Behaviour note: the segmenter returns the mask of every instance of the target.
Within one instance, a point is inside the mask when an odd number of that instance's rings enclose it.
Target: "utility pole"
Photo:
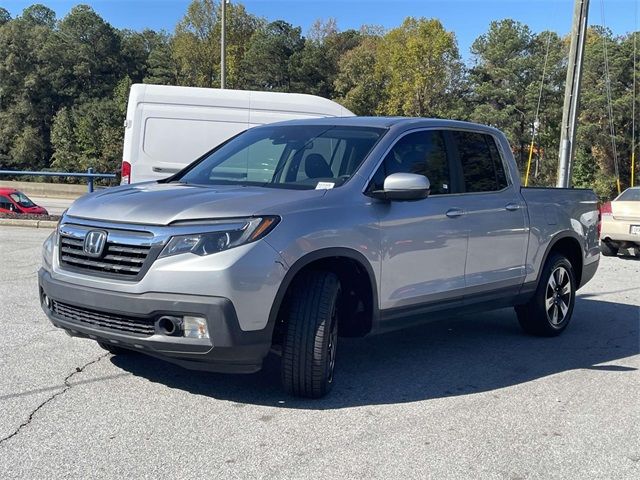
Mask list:
[[[226,22],[225,18],[226,16],[226,8],[227,0],[221,0],[221,25],[220,56],[221,60],[220,65],[220,88],[224,89],[226,81],[226,37]]]
[[[557,188],[567,188],[571,186],[572,166],[575,150],[575,140],[580,94],[580,89],[587,23],[589,0],[575,0],[570,48],[564,100],[559,159],[560,157],[557,182]]]

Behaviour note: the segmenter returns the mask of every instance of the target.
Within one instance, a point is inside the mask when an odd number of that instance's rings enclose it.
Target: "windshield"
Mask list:
[[[353,175],[376,143],[386,130],[378,128],[319,125],[294,125],[290,126],[267,126],[248,130],[229,141],[177,176],[174,181],[191,184],[210,185],[228,184],[255,185],[271,187],[309,189],[338,187]]]
[[[10,195],[11,199],[21,206],[26,208],[30,208],[36,206],[26,195],[21,192],[16,192],[18,193],[11,193]]]
[[[630,188],[626,190],[615,200],[620,201],[640,201],[640,188]]]

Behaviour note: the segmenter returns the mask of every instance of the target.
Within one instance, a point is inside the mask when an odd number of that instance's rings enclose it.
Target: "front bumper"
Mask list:
[[[188,369],[203,370],[226,373],[252,373],[260,370],[264,358],[270,350],[273,326],[267,325],[263,330],[243,331],[240,327],[234,306],[228,298],[196,295],[158,293],[135,294],[111,291],[78,285],[54,279],[46,269],[39,269],[39,286],[41,305],[51,322],[73,336],[88,338],[101,342],[138,351],[179,365]],[[149,336],[103,327],[56,313],[44,303],[45,294],[52,301],[59,302],[76,308],[118,316],[150,319],[163,315],[192,315],[206,318],[210,339],[200,339],[168,336],[156,333]]]

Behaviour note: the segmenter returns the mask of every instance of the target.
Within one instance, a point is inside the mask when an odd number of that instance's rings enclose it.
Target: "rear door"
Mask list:
[[[219,144],[248,128],[249,111],[247,100],[246,105],[239,101],[237,107],[233,108],[211,105],[205,106],[145,103],[141,105],[141,118],[142,126],[139,152],[133,165],[132,181],[138,182],[153,179],[164,178],[177,172]]]
[[[461,171],[464,194],[461,199],[465,220],[469,233],[465,272],[465,301],[471,303],[477,300],[486,300],[488,294],[507,299],[509,293],[516,294],[525,277],[525,263],[528,235],[525,210],[526,206],[517,189],[508,178],[506,166],[494,137],[489,134],[470,131],[456,130],[451,132],[451,137]]]

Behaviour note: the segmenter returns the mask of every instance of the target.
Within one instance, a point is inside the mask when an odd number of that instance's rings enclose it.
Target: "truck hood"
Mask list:
[[[155,225],[166,225],[177,221],[240,217],[261,214],[278,214],[283,205],[321,197],[325,194],[327,190],[298,190],[274,188],[224,185],[208,186],[190,185],[175,183],[157,183],[153,182],[110,188],[84,196],[74,202],[68,210],[66,215],[96,220]]]

